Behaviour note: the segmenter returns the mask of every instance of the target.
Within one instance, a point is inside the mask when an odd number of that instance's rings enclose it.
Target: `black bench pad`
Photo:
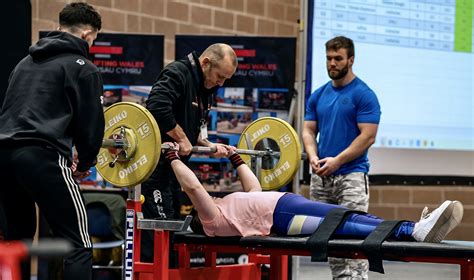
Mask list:
[[[453,241],[447,240],[440,243],[434,243],[391,241],[386,241],[382,243],[382,252],[385,259],[409,257],[424,257],[457,258],[474,258],[474,242],[466,241]],[[198,244],[227,245],[239,245],[243,247],[282,249],[307,250],[306,242],[309,237],[295,237],[265,236],[235,237],[209,237],[192,233],[178,232],[175,235],[175,243]],[[334,239],[329,241],[328,247],[329,251],[329,256],[337,256],[341,254],[359,253],[363,253],[362,248],[363,240],[341,239]]]

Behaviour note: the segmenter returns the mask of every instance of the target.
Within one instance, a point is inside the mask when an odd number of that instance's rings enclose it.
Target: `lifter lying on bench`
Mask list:
[[[243,192],[234,192],[222,198],[211,197],[194,174],[180,159],[176,151],[167,151],[164,156],[170,161],[175,175],[183,189],[189,197],[197,213],[191,225],[194,232],[203,233],[208,236],[263,236],[272,233],[282,236],[295,236],[312,235],[320,226],[327,215],[336,212],[334,209],[345,211],[343,206],[311,201],[300,195],[290,193],[270,191],[263,192],[258,179],[235,151],[231,149],[229,159],[236,170],[243,186]],[[389,239],[401,241],[439,242],[460,223],[463,215],[463,207],[461,202],[447,200],[429,214],[426,207],[419,222],[401,221],[390,230]],[[351,212],[335,227],[334,238],[358,238],[363,239],[370,235],[384,220],[376,216],[361,212]],[[177,143],[167,143],[171,146],[179,148]]]

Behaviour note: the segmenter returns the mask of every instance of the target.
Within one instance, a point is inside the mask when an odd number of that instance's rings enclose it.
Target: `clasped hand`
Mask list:
[[[340,168],[341,164],[337,158],[333,157],[327,157],[323,159],[315,159],[310,162],[311,166],[313,170],[318,176],[323,177],[332,175],[332,174]]]

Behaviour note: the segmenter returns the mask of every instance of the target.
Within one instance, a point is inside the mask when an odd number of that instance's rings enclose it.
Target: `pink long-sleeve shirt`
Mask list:
[[[234,192],[222,198],[215,198],[216,205],[220,212],[213,220],[207,221],[201,219],[204,231],[209,236],[241,236],[264,235],[269,235],[273,222],[273,213],[278,201],[285,193],[283,192]]]

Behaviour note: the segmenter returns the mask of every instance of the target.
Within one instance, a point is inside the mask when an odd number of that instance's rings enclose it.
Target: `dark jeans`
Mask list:
[[[142,206],[142,211],[145,219],[159,219],[176,220],[180,219],[180,212],[181,204],[180,200],[181,188],[170,165],[163,156],[162,156],[155,170],[148,180],[141,184],[142,193],[145,197],[145,201]],[[153,246],[154,242],[153,237],[153,231],[141,231],[141,262],[153,262]],[[174,266],[173,263],[175,258],[174,254],[170,254],[170,265]],[[170,247],[172,250],[172,244],[173,236],[171,233]]]

